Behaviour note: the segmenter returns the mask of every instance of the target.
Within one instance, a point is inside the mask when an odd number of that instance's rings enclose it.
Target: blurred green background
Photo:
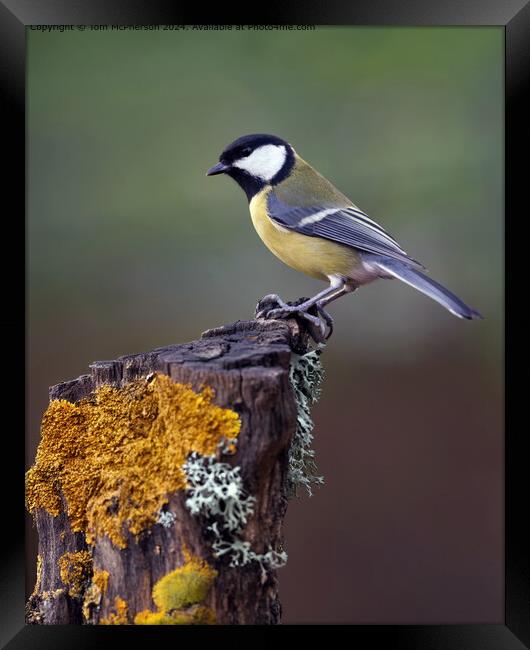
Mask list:
[[[90,362],[197,338],[204,329],[252,315],[257,299],[273,291],[288,299],[315,294],[323,285],[284,266],[264,247],[252,227],[244,194],[229,178],[204,176],[226,144],[245,133],[270,132],[282,137],[374,219],[378,219],[431,274],[484,314],[485,322],[462,322],[425,297],[399,282],[377,282],[332,305],[337,328],[325,351],[326,382],[322,399],[315,409],[317,460],[327,483],[314,497],[291,504],[286,527],[286,547],[291,559],[280,575],[285,622],[500,622],[503,618],[502,530],[503,28],[418,28],[320,27],[313,31],[288,32],[98,31],[51,33],[28,31],[28,213],[29,401],[27,464],[33,462],[48,386],[84,373]],[[29,533],[28,588],[33,589],[34,531]]]

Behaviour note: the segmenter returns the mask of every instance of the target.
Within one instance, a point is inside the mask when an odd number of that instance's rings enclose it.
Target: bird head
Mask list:
[[[274,185],[288,176],[294,164],[294,148],[284,140],[274,135],[262,134],[251,134],[236,139],[223,150],[219,158],[219,162],[207,171],[207,175],[227,174],[237,182],[246,193],[249,199],[266,185]]]

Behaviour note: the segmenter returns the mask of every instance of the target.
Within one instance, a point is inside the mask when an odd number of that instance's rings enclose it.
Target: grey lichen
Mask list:
[[[204,514],[212,517],[219,516],[222,527],[230,532],[241,530],[247,522],[248,517],[253,511],[254,496],[245,496],[239,467],[232,467],[226,463],[218,462],[214,456],[204,457],[194,452],[189,457],[183,468],[186,474],[188,498],[185,503],[192,514]]]
[[[275,569],[285,565],[288,555],[282,551],[275,551],[269,547],[267,553],[259,554],[252,550],[250,543],[240,538],[249,516],[253,513],[255,498],[245,494],[239,466],[234,467],[216,460],[215,456],[202,456],[196,453],[192,453],[183,467],[187,480],[187,498],[186,505],[192,514],[197,515],[201,514],[206,516],[212,521],[207,527],[213,534],[215,538],[211,546],[215,557],[227,556],[232,567],[243,566],[251,562],[259,562],[263,575],[267,567]],[[226,447],[219,446],[221,451]]]
[[[267,568],[276,569],[286,565],[288,553],[270,548],[264,553],[256,553],[248,542],[241,538],[245,526],[254,509],[255,497],[246,496],[239,468],[218,461],[215,456],[202,456],[194,451],[183,466],[187,481],[187,494],[186,505],[193,515],[206,515],[210,522],[207,528],[213,535],[212,551],[215,557],[227,556],[231,567],[245,566],[251,562],[258,562],[264,576]],[[313,424],[310,412],[311,407],[319,398],[323,372],[320,356],[323,345],[303,355],[293,355],[290,371],[290,379],[297,405],[297,427],[289,451],[288,479],[290,496],[296,495],[300,486],[304,486],[311,497],[312,493],[311,485],[323,483],[323,478],[316,475],[315,453],[311,448],[313,440]],[[235,440],[220,442],[219,453],[234,453]]]
[[[300,487],[304,487],[310,496],[313,496],[311,486],[324,483],[323,477],[315,475],[317,467],[314,459],[315,453],[311,447],[313,440],[312,430],[314,426],[311,416],[311,406],[319,399],[321,392],[320,387],[324,373],[320,358],[323,346],[319,347],[303,355],[293,354],[290,371],[290,379],[293,389],[298,409],[297,414],[297,428],[293,438],[289,452],[289,466],[288,477],[291,496],[296,496]]]
[[[168,528],[172,526],[176,519],[176,515],[170,511],[166,511],[161,509],[158,513],[157,520],[156,518],[157,523],[161,524],[163,527]]]
[[[234,567],[247,565],[250,562],[255,561],[259,563],[263,571],[265,571],[265,566],[275,569],[280,568],[286,564],[288,557],[286,551],[275,551],[269,546],[268,552],[261,554],[257,554],[252,550],[249,542],[236,538],[230,542],[221,540],[216,540],[212,546],[215,556],[218,557],[230,552],[230,566]]]

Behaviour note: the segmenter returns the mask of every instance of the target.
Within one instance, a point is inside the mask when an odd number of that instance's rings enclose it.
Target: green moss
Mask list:
[[[217,574],[202,558],[192,557],[185,551],[186,563],[160,579],[153,587],[152,596],[158,611],[154,612],[143,610],[136,615],[134,622],[138,625],[210,624],[215,622],[214,611],[200,604],[205,600]]]
[[[171,613],[161,612],[152,612],[146,609],[135,616],[135,625],[186,625],[215,624],[215,616],[213,612],[210,608],[200,605],[196,605],[185,611],[175,611]]]

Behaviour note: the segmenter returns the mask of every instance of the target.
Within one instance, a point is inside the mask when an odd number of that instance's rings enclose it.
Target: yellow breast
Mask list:
[[[354,269],[360,262],[359,256],[354,249],[322,238],[303,235],[277,225],[268,217],[266,208],[267,202],[267,195],[271,188],[267,187],[255,195],[250,202],[249,207],[253,224],[259,236],[272,253],[289,266],[312,277],[325,280],[331,275],[337,274],[349,277]]]

